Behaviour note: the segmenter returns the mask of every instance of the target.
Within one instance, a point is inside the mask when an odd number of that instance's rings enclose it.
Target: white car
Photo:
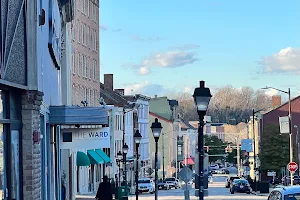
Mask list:
[[[212,170],[216,170],[220,169],[219,165],[217,164],[213,164],[215,165],[210,165],[210,169]]]
[[[293,200],[300,199],[300,186],[298,185],[296,186],[281,186],[277,187],[269,194],[268,199],[269,200]]]
[[[142,178],[138,180],[138,189],[139,193],[148,192],[152,194],[155,192],[155,185],[154,181],[149,178]]]

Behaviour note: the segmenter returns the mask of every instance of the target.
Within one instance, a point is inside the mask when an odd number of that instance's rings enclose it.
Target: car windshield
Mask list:
[[[175,178],[168,178],[166,179],[164,180],[166,181],[175,181]]]
[[[233,181],[235,182],[233,183],[241,183],[248,184],[248,181],[246,180],[237,179]]]
[[[138,183],[150,183],[150,180],[138,180]]]
[[[233,181],[235,179],[239,179],[239,177],[230,177],[230,180]]]
[[[284,196],[284,200],[300,200],[300,193],[297,193],[293,194],[289,194]]]

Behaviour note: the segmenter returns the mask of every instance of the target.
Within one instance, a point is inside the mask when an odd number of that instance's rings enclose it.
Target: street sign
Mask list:
[[[182,181],[187,182],[191,180],[193,176],[193,172],[192,171],[189,167],[186,166],[185,165],[179,173],[178,176]]]
[[[290,133],[289,121],[289,117],[287,116],[283,116],[285,117],[279,117],[280,133],[283,134]]]
[[[241,146],[241,150],[245,150],[247,152],[253,152],[252,144],[252,142],[253,144],[252,139],[242,139],[241,142],[242,143]]]
[[[292,173],[297,172],[295,171],[299,168],[298,167],[297,163],[293,162],[291,162],[287,165],[287,169]]]

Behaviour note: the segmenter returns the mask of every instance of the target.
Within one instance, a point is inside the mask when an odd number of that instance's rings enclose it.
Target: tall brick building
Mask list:
[[[89,106],[99,105],[98,100],[100,96],[100,76],[99,53],[99,0],[77,0],[75,8],[75,18],[72,23],[71,31],[73,48],[72,46],[71,75],[71,84],[72,88],[71,93],[71,99],[72,105],[81,105],[81,101],[87,101]]]

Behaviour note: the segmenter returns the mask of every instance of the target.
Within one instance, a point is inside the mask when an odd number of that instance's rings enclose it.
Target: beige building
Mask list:
[[[71,31],[72,39],[72,56],[70,74],[71,72],[71,84],[72,88],[71,93],[71,99],[72,105],[82,105],[80,101],[87,101],[89,106],[99,105],[98,100],[100,96],[100,76],[99,53],[99,0],[76,0],[75,18],[72,23]]]

